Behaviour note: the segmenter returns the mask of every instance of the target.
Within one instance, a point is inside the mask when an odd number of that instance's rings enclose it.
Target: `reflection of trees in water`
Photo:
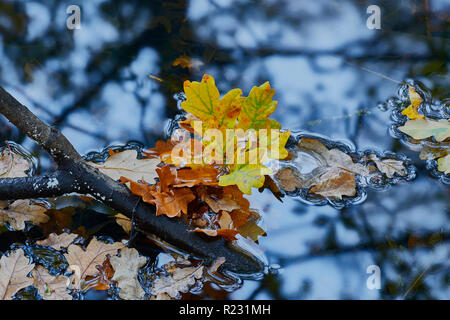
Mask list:
[[[19,93],[50,122],[61,128],[70,128],[105,145],[112,141],[99,127],[90,129],[71,123],[70,116],[87,109],[91,115],[105,113],[102,92],[108,84],[117,84],[123,88],[133,88],[124,91],[140,105],[140,122],[128,134],[150,145],[163,134],[143,121],[152,95],[161,94],[165,100],[165,117],[172,117],[178,112],[173,94],[181,91],[184,79],[195,79],[206,71],[214,73],[218,84],[224,90],[234,87],[245,88],[274,77],[265,63],[272,58],[282,59],[303,58],[315,75],[324,75],[339,70],[352,72],[355,90],[367,95],[366,105],[373,105],[373,99],[387,94],[380,93],[386,80],[358,68],[362,67],[388,74],[401,74],[404,78],[426,76],[426,84],[436,96],[448,95],[448,40],[449,22],[444,11],[434,11],[432,1],[390,1],[382,4],[383,22],[381,31],[334,46],[314,46],[315,33],[309,35],[307,29],[334,20],[350,8],[363,15],[370,1],[331,1],[325,3],[306,1],[269,1],[258,3],[237,1],[228,6],[214,0],[208,1],[208,9],[203,15],[196,11],[197,1],[188,2],[183,0],[130,2],[125,0],[109,1],[97,6],[93,1],[81,1],[83,27],[94,30],[108,24],[116,36],[110,40],[101,38],[88,45],[74,41],[73,33],[65,30],[65,9],[68,3],[41,0],[35,9],[26,3],[2,0],[0,4],[0,32],[3,46],[0,81]],[[436,261],[435,265],[426,265],[427,260],[415,264],[415,258],[435,252],[432,246],[409,247],[411,236],[425,238],[440,235],[438,248],[448,243],[448,232],[443,225],[427,231],[419,223],[411,224],[411,230],[403,230],[397,216],[402,212],[415,209],[419,197],[422,210],[421,219],[427,219],[427,205],[448,200],[448,191],[441,185],[427,190],[424,186],[438,182],[428,179],[412,182],[428,192],[417,197],[404,186],[395,187],[396,196],[371,193],[365,204],[340,211],[338,217],[320,226],[328,229],[328,235],[310,252],[293,258],[278,257],[275,251],[270,256],[286,265],[327,256],[347,255],[357,259],[359,252],[370,252],[375,263],[392,270],[381,296],[385,298],[400,296],[418,279],[407,297],[430,298],[449,277],[442,260]],[[364,135],[374,147],[381,138],[396,152],[408,152],[395,140],[385,137],[386,121],[376,113],[368,122],[364,116],[348,117],[337,124],[356,145]],[[313,120],[336,116],[332,101],[323,108],[319,93],[303,94],[301,102],[286,101],[282,106],[285,114],[301,114],[300,127],[319,132],[331,123],[324,120],[321,126],[307,126]],[[158,55],[154,76],[162,80],[143,79],[130,68],[141,52],[150,48]],[[280,282],[290,279],[271,275],[264,279],[252,297],[263,291],[275,298],[284,297]],[[357,233],[360,240],[355,246],[341,245],[336,238],[335,227],[338,223]],[[46,79],[51,106],[33,97],[26,86]],[[0,137],[20,142],[25,138],[0,119]],[[186,56],[196,58],[205,64],[190,68],[173,65],[175,59]],[[41,32],[33,30],[33,13],[48,16],[48,27]],[[370,222],[381,215],[389,216],[391,223],[382,227]],[[321,58],[338,58],[337,66],[323,65]],[[297,297],[307,297],[308,287],[315,285],[306,282]],[[423,163],[415,159],[420,175],[426,176]],[[443,219],[448,218],[448,207],[439,211]],[[441,279],[441,284],[426,280],[429,275],[434,279]],[[309,81],[298,74],[299,83]],[[356,111],[344,109],[343,116]],[[398,245],[392,247],[392,238]]]

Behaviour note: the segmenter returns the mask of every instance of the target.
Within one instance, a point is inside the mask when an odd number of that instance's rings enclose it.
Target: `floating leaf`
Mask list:
[[[94,237],[90,242],[85,251],[79,246],[72,244],[64,255],[72,269],[76,269],[79,274],[79,279],[84,280],[86,276],[96,274],[98,271],[96,266],[102,264],[108,254],[115,255],[119,249],[124,247],[123,243],[117,242],[110,244],[98,240]],[[78,290],[81,286],[81,283],[76,283],[75,285]]]
[[[37,266],[32,272],[33,280],[34,280],[33,285],[38,291],[40,296],[45,300],[72,300],[72,296],[68,292],[67,287],[71,280],[67,277],[62,275],[51,276],[45,268],[41,266]]]
[[[324,197],[335,197],[341,200],[343,195],[351,197],[356,195],[356,183],[354,175],[348,172],[343,171],[335,168],[318,177],[314,182],[314,186],[310,189],[310,193],[318,194]]]
[[[401,114],[406,116],[410,119],[424,119],[425,117],[419,113],[418,112],[418,108],[421,104],[423,101],[422,97],[416,92],[412,86],[409,86],[409,93],[408,93],[411,104],[400,113],[403,113]]]
[[[157,296],[165,293],[171,297],[177,299],[180,293],[180,292],[185,293],[195,284],[197,279],[201,279],[203,275],[203,265],[198,267],[186,267],[182,268],[176,267],[168,267],[169,275],[160,277],[155,279],[150,290],[151,294]]]
[[[34,267],[34,264],[30,264],[30,259],[25,256],[23,249],[19,249],[10,253],[10,256],[3,255],[0,259],[0,300],[11,300],[13,295],[14,295],[20,290],[27,287],[33,283],[33,279],[27,276]]]
[[[431,137],[435,137],[436,141],[441,142],[445,140],[450,137],[450,121],[446,119],[435,120],[425,119],[417,119],[413,120],[408,120],[405,125],[398,128],[401,132],[405,133],[415,139],[423,139]]]
[[[61,250],[63,248],[67,248],[78,236],[77,234],[69,233],[62,233],[58,235],[55,233],[51,233],[47,239],[37,241],[36,243],[39,245],[44,246],[48,246],[53,248],[57,250]]]
[[[302,188],[302,179],[295,173],[293,168],[288,167],[278,170],[275,175],[275,179],[277,180],[280,185],[281,189],[288,192],[294,191],[298,188]]]
[[[386,159],[380,160],[375,154],[371,154],[368,156],[369,160],[370,160],[374,161],[379,171],[383,173],[385,173],[388,178],[393,178],[394,174],[397,174],[401,176],[405,176],[406,175],[405,168],[403,162],[403,161],[392,159]]]
[[[24,158],[20,155],[15,153],[8,148],[2,149],[0,160],[0,178],[27,177],[26,171],[30,169],[30,162]]]
[[[112,265],[115,271],[114,275],[112,278],[113,281],[117,281],[119,289],[119,297],[126,300],[137,300],[142,298],[145,293],[140,284],[137,278],[139,269],[146,263],[146,258],[139,255],[137,250],[133,248],[123,248],[120,253],[120,257],[115,256],[110,259]]]
[[[83,291],[86,291],[90,289],[97,290],[108,290],[110,286],[113,282],[112,278],[114,274],[114,270],[110,262],[109,253],[104,261],[101,266],[97,265],[96,267],[99,272],[93,276],[86,276],[85,280],[83,284]]]
[[[272,99],[275,93],[275,90],[271,88],[269,82],[267,82],[258,87],[253,87],[250,92],[248,97],[244,101],[242,105],[242,109],[238,119],[240,128],[246,129],[250,128],[257,129],[280,129],[281,125],[277,122],[268,118],[275,110],[277,106],[277,101],[273,101]]]
[[[25,227],[25,222],[29,222],[35,224],[45,223],[49,220],[49,216],[44,213],[48,210],[42,206],[38,205],[31,204],[31,200],[17,200],[11,204],[5,209],[0,209],[0,224],[4,224],[8,223],[16,230],[23,230]]]
[[[441,158],[437,160],[438,166],[438,170],[445,173],[445,174],[449,174],[450,172],[450,154],[445,155],[447,156]]]
[[[160,161],[159,159],[137,159],[137,150],[126,150],[125,151],[113,153],[104,163],[94,163],[90,162],[89,164],[98,169],[103,173],[114,180],[118,180],[122,176],[134,181],[143,180],[149,183],[154,183],[154,178],[156,178],[157,174],[155,170]]]
[[[219,178],[219,186],[224,186],[237,185],[240,190],[244,193],[251,195],[251,187],[259,188],[263,186],[265,177],[264,176],[272,173],[272,171],[268,168],[263,165],[257,164],[245,164],[241,165],[236,165],[230,173]]]

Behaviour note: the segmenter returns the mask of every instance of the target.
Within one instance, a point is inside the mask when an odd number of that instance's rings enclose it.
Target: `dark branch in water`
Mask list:
[[[134,212],[137,228],[145,232],[151,233],[182,250],[187,252],[198,258],[214,259],[220,257],[225,257],[224,267],[233,271],[241,273],[250,273],[261,272],[263,267],[259,261],[251,256],[235,251],[222,238],[214,239],[204,238],[180,220],[161,216],[156,217],[154,206],[140,201],[138,205],[138,197],[132,194],[127,187],[118,183],[91,166],[81,157],[72,145],[60,131],[47,125],[38,118],[26,107],[21,104],[0,86],[0,112],[21,131],[34,140],[48,152],[58,164],[58,171],[48,175],[20,178],[8,178],[0,179],[0,200],[10,200],[36,198],[54,197],[69,193],[87,194],[94,197],[130,218]]]

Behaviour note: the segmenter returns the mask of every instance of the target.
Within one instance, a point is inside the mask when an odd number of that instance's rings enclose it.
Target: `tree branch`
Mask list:
[[[120,184],[87,163],[78,153],[69,141],[58,130],[47,125],[38,118],[26,107],[21,104],[0,86],[0,112],[20,130],[34,140],[48,152],[58,164],[58,171],[48,175],[33,177],[0,179],[0,200],[9,200],[44,197],[53,197],[72,192],[90,195],[130,218],[134,212],[137,228],[155,235],[180,249],[200,258],[213,259],[220,257],[225,257],[224,267],[232,271],[240,273],[250,273],[261,272],[264,267],[259,260],[249,254],[236,251],[223,238],[211,239],[199,234],[180,220],[163,216],[156,217],[155,206],[139,201],[139,197],[132,194],[126,186]]]

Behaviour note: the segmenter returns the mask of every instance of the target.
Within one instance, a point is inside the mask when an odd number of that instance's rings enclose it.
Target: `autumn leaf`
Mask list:
[[[103,173],[115,180],[119,180],[121,176],[123,176],[133,181],[143,180],[149,183],[154,183],[154,179],[157,175],[155,170],[160,161],[159,159],[137,159],[137,150],[125,150],[125,151],[114,153],[103,163],[97,163],[89,162],[90,165],[98,169]]]
[[[404,176],[406,175],[405,168],[403,162],[403,161],[392,159],[388,159],[390,158],[380,160],[375,154],[369,154],[368,159],[373,161],[377,167],[380,172],[385,173],[388,178],[393,178],[394,174],[398,174],[400,176]]]
[[[450,137],[450,121],[446,119],[435,120],[425,119],[417,119],[413,120],[408,120],[405,125],[397,128],[402,132],[410,136],[415,139],[423,139],[431,137],[435,137],[436,141],[441,142],[445,140]]]
[[[269,82],[266,82],[258,87],[253,87],[250,92],[248,97],[243,102],[241,111],[238,118],[240,128],[246,129],[250,128],[257,129],[281,129],[281,125],[277,122],[268,118],[275,110],[277,106],[277,101],[273,101],[272,99],[275,93],[275,90],[271,88]]]
[[[0,161],[0,178],[27,177],[26,171],[30,169],[30,162],[21,156],[15,153],[8,148],[2,150]]]
[[[260,188],[264,183],[265,175],[272,174],[271,170],[263,165],[257,164],[244,164],[242,165],[235,165],[230,173],[219,178],[219,186],[237,185],[240,190],[244,193],[251,195],[251,187]]]
[[[188,209],[187,207],[190,202],[196,198],[192,191],[188,188],[171,189],[168,193],[152,192],[157,209],[156,216],[164,214],[169,217],[174,217],[179,216],[183,213],[188,214]]]
[[[79,272],[80,280],[84,280],[86,276],[96,274],[98,271],[96,266],[102,264],[108,254],[115,255],[119,249],[124,247],[123,243],[117,242],[111,244],[103,242],[98,240],[94,237],[90,242],[85,251],[80,246],[72,244],[64,255],[67,261],[72,268],[78,268]],[[76,283],[75,285],[78,290],[82,283]]]
[[[78,236],[77,234],[69,233],[62,233],[58,235],[55,233],[51,233],[47,239],[37,241],[36,243],[39,245],[43,246],[47,246],[55,249],[56,250],[60,250],[63,248],[67,248]]]
[[[0,259],[0,300],[11,300],[13,295],[14,295],[20,290],[33,284],[33,279],[27,276],[34,267],[34,264],[30,264],[30,259],[25,256],[23,249],[19,249],[10,253],[10,256],[3,255]]]
[[[299,175],[295,173],[294,169],[289,167],[286,167],[281,169],[277,171],[274,177],[278,182],[280,186],[280,188],[284,190],[285,191],[290,192],[302,187],[302,180],[299,176]]]
[[[29,222],[34,224],[38,224],[47,222],[50,218],[44,213],[48,210],[44,207],[39,205],[31,204],[31,200],[17,200],[11,204],[5,209],[0,209],[0,224],[4,224],[9,223],[11,227],[17,230],[24,230],[25,226],[25,222]]]
[[[204,266],[192,267],[172,267],[170,266],[165,268],[168,270],[168,275],[159,277],[153,281],[150,291],[152,295],[157,296],[165,293],[171,297],[177,299],[181,293],[185,293],[195,284],[197,279],[202,279]]]
[[[330,150],[318,140],[306,138],[302,138],[298,144],[298,151],[306,153],[312,156],[317,162],[317,167],[308,174],[301,176],[303,188],[310,188],[309,192],[326,197],[334,197],[340,199],[344,196],[354,196],[356,193],[356,183],[355,174],[365,176],[369,175],[369,169],[360,163],[355,163],[350,155],[336,148]]]
[[[122,227],[123,230],[128,234],[130,233],[131,229],[131,221],[129,218],[122,214],[118,214],[114,216],[114,218],[117,224]]]
[[[250,220],[242,226],[238,228],[239,232],[242,236],[250,239],[258,243],[258,240],[259,236],[266,236],[266,231],[259,226],[258,225],[255,220]]]
[[[238,99],[243,92],[239,89],[234,89],[227,93],[223,98],[219,100],[220,94],[215,84],[214,78],[205,74],[203,77],[201,82],[192,82],[188,80],[184,82],[184,91],[187,99],[181,103],[181,107],[185,110],[206,123],[205,126],[211,128],[220,128],[224,126],[229,128],[233,127],[240,112],[240,104],[243,99]]]
[[[108,254],[106,258],[101,265],[97,265],[96,268],[99,271],[95,275],[91,276],[90,275],[86,276],[83,286],[82,291],[86,291],[90,289],[97,290],[108,290],[110,286],[113,282],[112,278],[114,274],[114,270],[110,262],[110,255]]]
[[[45,268],[41,266],[37,266],[32,272],[33,282],[34,287],[38,290],[40,296],[45,300],[72,300],[72,296],[68,292],[67,285],[71,282],[69,278],[63,275],[58,275],[54,276],[50,274]]]
[[[421,104],[423,101],[422,97],[416,92],[412,86],[409,86],[409,93],[408,93],[410,101],[411,102],[409,106],[402,111],[401,114],[406,116],[410,119],[425,119],[425,117],[419,113],[418,112],[418,108]]]
[[[438,166],[438,170],[442,172],[444,172],[444,174],[449,174],[450,172],[450,154],[445,155],[447,156],[441,158],[437,160]]]
[[[322,175],[314,182],[314,186],[310,189],[310,193],[318,194],[326,198],[329,197],[335,197],[341,200],[343,195],[351,197],[356,195],[356,185],[355,176],[350,173],[335,168]]]
[[[133,248],[125,248],[120,251],[120,257],[116,256],[112,257],[110,260],[115,272],[112,280],[117,282],[119,289],[119,297],[126,300],[137,300],[142,298],[145,293],[140,284],[137,278],[139,269],[146,263],[146,258],[139,255],[138,251]]]

